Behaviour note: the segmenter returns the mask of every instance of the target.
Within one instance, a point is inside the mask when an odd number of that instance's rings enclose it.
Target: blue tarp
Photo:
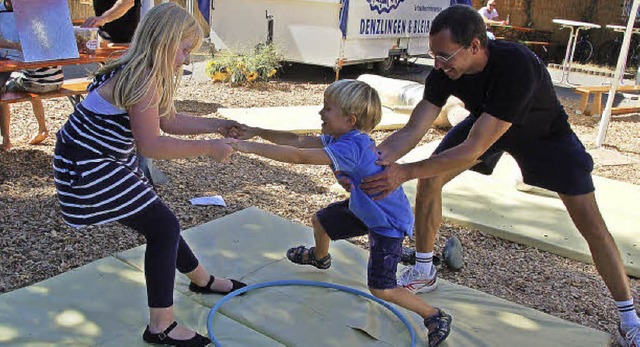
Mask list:
[[[339,22],[339,26],[341,30],[343,39],[344,38],[346,38],[347,30],[348,17],[349,5],[349,0],[343,0],[342,3],[342,8],[340,14]]]
[[[210,16],[211,0],[197,0],[198,4],[198,7],[201,13],[207,22],[209,24]]]

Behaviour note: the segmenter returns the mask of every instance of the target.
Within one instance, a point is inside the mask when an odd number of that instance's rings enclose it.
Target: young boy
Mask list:
[[[298,246],[287,250],[288,259],[297,264],[313,266],[320,269],[327,269],[331,266],[330,241],[368,234],[370,245],[370,254],[368,266],[368,286],[371,293],[375,296],[415,312],[422,316],[428,330],[429,346],[436,346],[446,339],[450,330],[451,316],[440,310],[429,305],[408,290],[397,285],[396,270],[401,257],[402,241],[405,235],[412,235],[414,217],[408,200],[401,187],[383,199],[375,202],[358,187],[362,178],[381,171],[381,167],[375,164],[378,154],[374,141],[367,135],[381,120],[381,103],[377,92],[364,82],[353,80],[341,80],[329,85],[324,94],[324,107],[320,112],[322,123],[322,136],[300,136],[293,133],[255,128],[246,128],[243,138],[258,136],[278,145],[243,141],[238,141],[230,144],[238,151],[252,153],[282,162],[302,164],[330,165],[337,178],[345,176],[352,182],[350,199],[334,203],[319,211],[311,218],[314,231],[315,247]]]

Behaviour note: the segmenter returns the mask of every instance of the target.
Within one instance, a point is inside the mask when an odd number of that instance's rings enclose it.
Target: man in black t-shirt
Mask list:
[[[595,265],[613,297],[620,315],[618,339],[625,346],[640,346],[640,324],[619,252],[596,204],[592,177],[593,161],[569,125],[567,116],[556,95],[548,71],[538,58],[527,48],[517,43],[487,40],[485,24],[478,12],[467,6],[451,6],[438,14],[432,23],[429,36],[430,50],[436,65],[426,79],[424,97],[414,109],[408,123],[378,146],[382,154],[380,165],[388,165],[382,173],[363,180],[362,189],[380,199],[409,179],[419,179],[415,208],[416,220],[416,265],[408,268],[399,278],[398,283],[413,291],[425,292],[435,289],[438,280],[432,260],[436,235],[442,220],[442,186],[469,168],[490,175],[502,152],[506,151],[514,157],[521,169],[525,183],[548,189],[558,193],[574,223],[589,245]],[[426,133],[451,94],[463,101],[471,116],[450,130],[430,158],[416,163],[394,164],[396,160],[413,148]]]
[[[93,5],[96,16],[87,18],[81,27],[99,27],[99,33],[103,39],[109,40],[109,42],[122,44],[131,42],[136,28],[140,19],[141,0],[94,0]]]

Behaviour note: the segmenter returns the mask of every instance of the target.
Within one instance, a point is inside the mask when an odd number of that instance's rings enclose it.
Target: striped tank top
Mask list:
[[[139,167],[128,113],[123,110],[117,114],[104,114],[90,110],[82,104],[91,97],[98,98],[106,103],[97,93],[97,88],[117,72],[116,69],[108,75],[97,76],[88,88],[89,92],[86,99],[75,107],[74,111],[57,134],[57,140],[53,161],[54,177],[59,205],[64,221],[71,226],[76,227],[112,222],[136,214],[157,199],[157,195]]]

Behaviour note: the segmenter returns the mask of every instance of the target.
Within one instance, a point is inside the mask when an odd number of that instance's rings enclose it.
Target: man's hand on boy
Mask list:
[[[383,171],[377,174],[364,178],[361,183],[360,188],[368,195],[373,197],[373,200],[379,200],[385,197],[400,186],[404,181],[402,177],[401,167],[395,163],[390,163],[383,160],[378,160],[375,164],[385,167]]]
[[[336,172],[335,175],[337,179],[339,184],[346,190],[344,191],[350,192],[351,190],[352,182],[350,178],[346,175],[338,172]]]

